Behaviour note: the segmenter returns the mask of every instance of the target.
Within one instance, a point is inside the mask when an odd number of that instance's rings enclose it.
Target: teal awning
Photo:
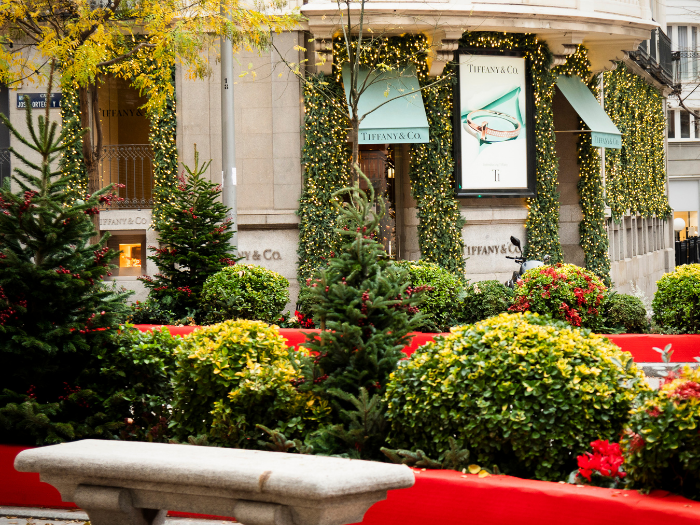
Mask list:
[[[358,144],[412,143],[429,143],[429,128],[419,84],[414,66],[409,66],[403,69],[380,72],[361,69],[358,80],[358,89],[369,75],[370,86],[360,96],[358,107],[359,117],[371,111],[360,123]],[[349,65],[345,64],[342,72],[346,95],[349,104],[350,80]]]
[[[566,98],[591,131],[593,146],[617,149],[621,149],[621,134],[589,89],[578,76],[562,76],[557,77],[557,85]]]

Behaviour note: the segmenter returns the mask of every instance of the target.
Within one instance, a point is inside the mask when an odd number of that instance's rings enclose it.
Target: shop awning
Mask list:
[[[621,134],[589,89],[579,77],[560,75],[557,80],[557,85],[566,98],[591,131],[593,146],[617,149],[621,149]]]
[[[403,69],[384,72],[379,72],[362,69],[359,74],[358,87],[362,85],[369,73],[371,84],[360,97],[358,107],[359,117],[371,111],[360,123],[359,136],[359,144],[422,143],[429,143],[429,129],[419,85],[414,66],[409,66]],[[350,66],[346,64],[343,68],[343,81],[348,102],[350,89]]]

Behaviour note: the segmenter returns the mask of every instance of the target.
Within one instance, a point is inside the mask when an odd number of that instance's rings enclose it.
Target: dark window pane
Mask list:
[[[670,139],[674,139],[675,137],[675,110],[668,110],[668,114],[667,112],[668,118],[667,124],[668,138]]]
[[[687,111],[681,110],[680,113],[680,138],[690,138],[690,115]]]

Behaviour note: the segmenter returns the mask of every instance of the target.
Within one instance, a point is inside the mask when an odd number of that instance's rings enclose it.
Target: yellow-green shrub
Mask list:
[[[292,364],[298,353],[290,352],[276,327],[259,321],[238,320],[225,322],[197,330],[183,339],[176,351],[178,369],[174,381],[173,421],[176,435],[182,440],[191,435],[208,435],[213,442],[236,447],[254,447],[260,431],[255,428],[256,423],[282,430],[289,438],[302,437],[326,420],[329,410],[327,404],[312,393],[299,393],[291,383],[297,375]]]
[[[438,457],[449,450],[449,438],[453,437],[470,449],[471,461],[483,465],[498,465],[501,470],[514,475],[556,480],[562,479],[576,467],[576,456],[588,450],[591,442],[597,439],[618,440],[636,394],[643,389],[643,377],[628,355],[603,337],[536,314],[503,314],[471,325],[453,328],[450,335],[423,346],[407,360],[401,362],[389,381],[385,398],[388,405],[387,418],[391,426],[389,441],[392,448],[421,449],[430,457]]]
[[[680,373],[672,373],[658,391],[646,395],[644,402],[633,411],[621,444],[625,455],[625,468],[633,487],[645,489],[662,489],[677,493],[696,500],[700,500],[700,370],[685,367]]]
[[[654,312],[653,321],[663,329],[670,329],[675,332],[682,333],[700,333],[700,264],[690,264],[677,267],[673,272],[664,274],[657,284],[657,290],[654,296],[652,307]]]

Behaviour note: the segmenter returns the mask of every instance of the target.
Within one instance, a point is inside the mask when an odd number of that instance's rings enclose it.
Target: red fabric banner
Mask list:
[[[700,357],[700,335],[669,335],[647,334],[619,334],[605,336],[623,350],[632,354],[635,362],[653,363],[662,362],[661,354],[652,348],[656,347],[662,349],[668,344],[672,344],[672,362],[678,363],[695,362],[695,356]],[[302,343],[306,341],[306,333],[318,333],[319,329],[299,329],[281,328],[280,333],[287,341],[288,346],[298,347]],[[450,335],[444,334],[414,332],[410,334],[412,338],[410,345],[404,348],[404,352],[408,357],[419,347],[439,336]],[[172,335],[184,336],[200,327],[194,326],[166,326]],[[148,331],[154,328],[160,328],[164,325],[135,325],[140,331]]]

